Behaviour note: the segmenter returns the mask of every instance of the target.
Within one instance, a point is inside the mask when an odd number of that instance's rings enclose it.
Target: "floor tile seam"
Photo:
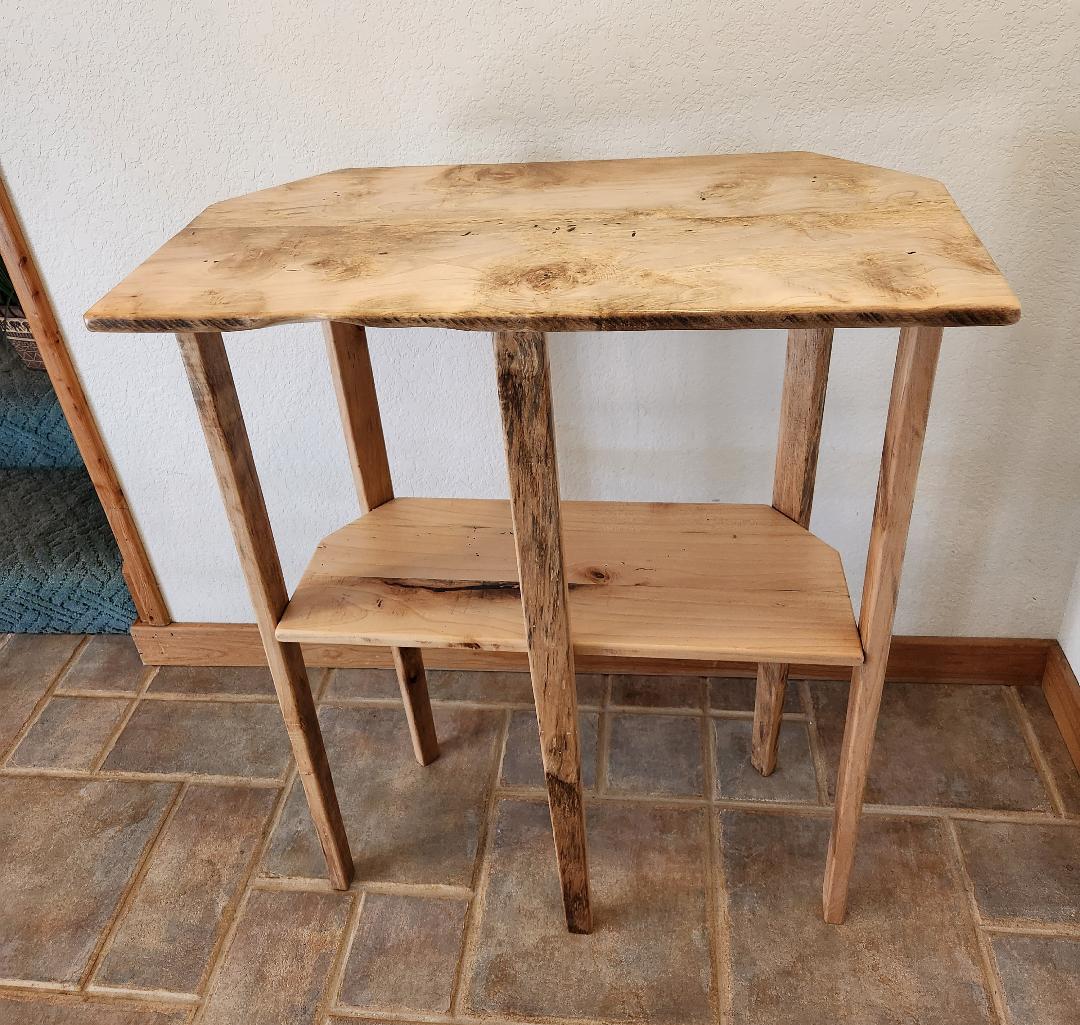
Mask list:
[[[731,1008],[730,937],[726,915],[727,897],[719,851],[720,829],[716,813],[715,742],[714,730],[710,721],[706,721],[706,727],[702,732],[705,792],[707,803],[705,841],[709,848],[705,853],[706,879],[706,918],[709,935],[711,986],[710,1008],[716,1021],[722,1023],[729,1021]],[[708,689],[706,685],[705,702],[709,700]]]
[[[968,870],[957,830],[954,822],[946,817],[941,828],[944,830],[949,872],[962,891],[969,924],[973,933],[979,954],[980,966],[993,1013],[1001,1025],[1010,1025],[1004,986],[991,945],[982,927],[983,921],[979,908],[973,880]]]
[[[1064,817],[1066,813],[1066,806],[1049,761],[1036,734],[1033,723],[1015,687],[1007,687],[1005,691],[1006,701],[1023,737],[1035,767],[1052,806],[1057,815]]]
[[[222,910],[216,929],[214,940],[195,988],[198,997],[203,1000],[209,991],[209,981],[224,953],[226,940],[250,889],[252,881],[257,875],[288,797],[296,773],[295,766],[290,759],[286,779],[272,805],[249,860],[231,898]]]
[[[266,777],[240,777],[224,775],[176,772],[158,772],[115,770],[97,771],[62,768],[9,766],[0,770],[0,778],[25,778],[66,779],[90,782],[127,782],[184,783],[244,787],[254,789],[280,789],[283,785],[282,779]]]
[[[57,688],[81,655],[88,643],[89,637],[83,636],[63,663],[55,671],[42,693],[36,701],[29,715],[16,734],[6,747],[0,750],[0,768],[6,768],[10,760],[27,735],[40,718]]]
[[[521,701],[517,702],[503,701],[499,702],[429,697],[432,707],[452,709],[456,708],[486,711],[534,711],[535,707],[532,701]],[[396,708],[401,706],[401,699],[385,698],[346,698],[330,696],[321,700],[321,704],[342,707]],[[582,712],[599,713],[603,707],[599,704],[579,702],[578,709]]]
[[[1080,922],[1076,923],[1055,922],[1042,919],[1008,918],[1010,919],[983,919],[982,929],[987,933],[993,935],[1013,935],[1035,937],[1057,938],[1080,941]]]
[[[91,771],[96,774],[101,770],[118,741],[123,732],[131,721],[142,699],[161,667],[149,667],[135,694],[131,696],[128,706],[106,739],[91,765]]]
[[[217,978],[220,974],[237,931],[245,909],[254,889],[249,885],[244,888],[233,916],[220,939],[220,947],[208,970],[204,974],[202,982],[204,987],[202,996],[189,1025],[198,1025],[205,1013]]]
[[[807,680],[803,679],[795,681],[801,701],[807,714],[807,732],[819,806],[830,806],[828,792],[828,767],[823,745],[817,726],[817,719],[814,713],[812,694]]]
[[[179,999],[166,999],[139,991],[96,989],[84,991],[69,985],[9,979],[0,979],[0,997],[10,995],[34,999],[44,997],[71,997],[71,1003],[111,1007],[124,1006],[146,1010],[174,1011],[193,1005],[190,1000],[180,999],[184,994],[173,994]],[[70,1002],[56,1000],[57,1004]]]
[[[119,927],[131,905],[137,892],[149,871],[153,856],[179,808],[188,787],[188,783],[182,783],[177,786],[157,826],[149,840],[145,842],[135,869],[124,888],[119,900],[97,942],[80,978],[79,989],[84,990],[93,981],[111,946]]]
[[[367,897],[367,890],[361,887],[357,892],[349,894],[351,901],[348,914],[330,970],[327,974],[322,993],[313,1016],[315,1020],[329,1017],[330,1009],[336,1005],[344,979],[349,956],[359,927]]]
[[[504,715],[496,745],[496,765],[488,780],[489,789],[478,840],[477,857],[470,882],[473,894],[466,911],[451,990],[450,1009],[453,1013],[459,1012],[466,1000],[466,990],[479,944],[479,924],[485,901],[496,834],[495,824],[498,812],[500,787],[512,713],[508,710]]]

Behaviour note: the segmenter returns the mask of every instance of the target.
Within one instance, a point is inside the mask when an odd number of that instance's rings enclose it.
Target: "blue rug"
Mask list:
[[[126,633],[137,614],[121,574],[121,557],[46,373],[25,369],[6,340],[0,337],[0,633]]]
[[[75,468],[83,465],[73,438],[46,373],[25,368],[6,339],[0,336],[0,468]]]

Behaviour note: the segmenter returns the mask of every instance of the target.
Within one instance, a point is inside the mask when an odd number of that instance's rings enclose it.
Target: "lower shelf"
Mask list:
[[[850,666],[862,663],[863,654],[838,553],[769,506],[567,502],[561,506],[574,650],[581,654],[781,662]],[[319,546],[276,630],[282,641],[514,651],[526,650],[509,502],[491,500],[395,499],[327,537]]]

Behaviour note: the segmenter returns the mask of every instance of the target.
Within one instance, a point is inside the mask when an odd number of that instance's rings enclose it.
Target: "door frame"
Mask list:
[[[123,575],[138,613],[138,622],[154,626],[168,626],[172,620],[137,526],[80,381],[31,250],[20,224],[4,178],[0,173],[0,252],[63,413],[70,428],[121,554]]]

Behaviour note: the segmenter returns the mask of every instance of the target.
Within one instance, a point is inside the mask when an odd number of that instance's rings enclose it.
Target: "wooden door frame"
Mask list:
[[[168,626],[172,620],[130,508],[86,397],[29,245],[21,227],[4,178],[0,173],[0,254],[6,267],[53,387],[121,554],[123,574],[135,605],[140,623],[156,626]]]

